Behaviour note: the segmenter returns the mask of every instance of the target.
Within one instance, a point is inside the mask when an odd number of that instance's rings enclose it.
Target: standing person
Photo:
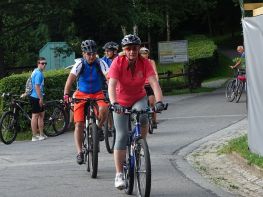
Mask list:
[[[103,47],[105,55],[101,59],[105,61],[110,68],[110,66],[114,58],[118,56],[118,51],[119,45],[117,43],[110,41],[112,42],[107,42]]]
[[[74,98],[90,98],[105,99],[104,95],[102,91],[102,82],[108,71],[108,67],[106,63],[101,60],[96,58],[97,52],[97,47],[95,41],[91,40],[86,40],[81,43],[81,47],[83,58],[77,59],[71,70],[66,82],[64,90],[64,100],[67,102],[69,99],[69,95],[73,82],[77,79],[77,89],[74,93]],[[75,144],[77,151],[77,155],[76,159],[78,164],[83,164],[84,156],[82,151],[82,147],[84,124],[84,110],[85,102],[74,103],[74,119],[75,125],[74,138]],[[98,101],[99,111],[99,118],[98,129],[100,141],[104,141],[104,136],[102,128],[104,122],[108,111],[108,104],[103,101]]]
[[[164,109],[164,105],[162,101],[163,97],[159,84],[156,78],[155,73],[149,61],[139,55],[139,50],[141,42],[140,37],[130,34],[124,37],[121,42],[125,55],[116,57],[113,61],[108,75],[109,79],[109,95],[110,101],[114,109],[114,122],[116,130],[116,139],[114,149],[114,157],[116,172],[115,183],[115,187],[122,190],[125,186],[123,175],[123,163],[125,160],[127,140],[128,140],[128,116],[121,113],[124,108],[135,108],[139,110],[147,108],[147,96],[144,88],[145,80],[148,79],[149,83],[153,89],[157,102],[155,105],[157,111],[161,111]],[[148,131],[148,114],[142,115],[140,120],[141,126],[142,137],[145,138]]]
[[[235,69],[240,69],[244,70],[246,69],[245,58],[245,54],[244,47],[240,45],[240,46],[237,47],[237,51],[240,55],[240,56],[235,64],[236,65],[230,66],[230,68]]]
[[[158,73],[156,67],[155,61],[151,59],[149,59],[149,49],[145,48],[147,47],[142,47],[139,52],[141,56],[149,60],[155,73],[155,75],[158,82],[159,80]],[[150,107],[154,107],[155,101],[154,93],[153,90],[150,85],[148,79],[146,79],[144,88],[145,88],[148,97],[149,105]],[[157,129],[157,120],[156,113],[154,113],[153,116],[153,128]]]
[[[44,89],[44,77],[43,72],[47,63],[45,58],[43,57],[39,57],[37,61],[37,68],[33,71],[31,75],[32,85],[32,91],[30,95],[29,96],[30,103],[32,108],[32,117],[31,121],[32,135],[32,141],[44,140],[48,137],[43,133],[44,123],[44,109],[43,105]]]

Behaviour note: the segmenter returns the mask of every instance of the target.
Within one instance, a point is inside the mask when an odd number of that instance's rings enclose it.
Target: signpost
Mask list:
[[[159,62],[164,64],[173,63],[183,63],[188,62],[188,44],[187,40],[179,40],[175,41],[169,41],[159,42],[158,45],[158,52]]]

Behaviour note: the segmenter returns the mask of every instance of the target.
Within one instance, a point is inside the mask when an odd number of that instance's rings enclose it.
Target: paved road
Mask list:
[[[116,190],[113,186],[114,180],[113,156],[106,152],[104,143],[101,143],[101,152],[99,156],[99,170],[97,179],[91,179],[85,170],[85,166],[80,166],[75,163],[75,148],[73,145],[73,136],[71,131],[60,136],[39,142],[16,142],[8,146],[0,143],[0,197],[7,197],[76,197],[126,196],[124,192]],[[169,104],[169,110],[159,115],[160,123],[156,132],[148,137],[148,143],[150,148],[152,163],[152,188],[151,197],[158,197],[164,196],[169,197],[213,197],[218,196],[212,191],[208,190],[186,177],[184,173],[187,168],[178,168],[175,161],[179,158],[178,152],[185,147],[197,140],[239,121],[245,117],[245,101],[243,96],[240,103],[227,103],[224,98],[223,90],[217,90],[216,92],[186,96],[176,96],[166,97],[166,100]]]

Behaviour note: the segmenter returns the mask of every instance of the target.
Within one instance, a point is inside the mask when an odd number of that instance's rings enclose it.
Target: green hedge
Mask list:
[[[198,59],[209,58],[213,56],[214,55],[214,51],[218,48],[217,47],[213,40],[209,38],[204,35],[193,35],[185,38],[188,40],[188,49],[189,57],[190,61],[196,60]]]
[[[67,78],[69,73],[69,70],[61,69],[60,70],[56,70],[48,71],[44,72],[45,80],[44,88],[45,96],[45,100],[60,99],[62,98],[65,84]],[[9,92],[20,95],[21,94],[25,91],[25,87],[26,81],[31,74],[31,72],[27,72],[27,73],[18,74],[14,74],[4,78],[0,80],[0,94]],[[4,106],[3,101],[4,100],[0,99],[0,111],[3,111]]]
[[[217,69],[219,65],[218,62],[217,46],[215,44],[213,40],[203,35],[195,35],[187,38],[187,39],[189,43],[189,58],[190,60],[188,65],[186,66],[189,71],[193,72],[191,76],[190,75],[191,84],[192,88],[197,88],[201,86],[201,82],[210,77],[214,75],[214,73],[219,69]]]

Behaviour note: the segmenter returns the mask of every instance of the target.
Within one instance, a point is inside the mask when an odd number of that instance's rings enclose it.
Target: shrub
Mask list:
[[[62,98],[65,84],[69,71],[67,70],[62,69],[58,70],[53,70],[44,72],[45,80],[44,88],[45,96],[45,100],[58,99]],[[27,78],[31,75],[31,72],[25,72],[27,73],[18,74],[14,74],[4,78],[0,80],[0,92],[2,93],[6,92],[4,93],[10,92],[18,95],[22,94],[25,90],[25,86]],[[2,98],[0,101],[0,111],[3,111],[4,105]]]

